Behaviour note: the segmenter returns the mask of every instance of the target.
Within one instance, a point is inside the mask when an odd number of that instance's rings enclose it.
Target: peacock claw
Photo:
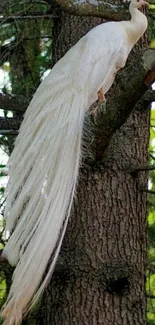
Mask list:
[[[98,97],[98,103],[99,105],[105,101],[105,97],[103,91],[103,90],[101,87],[100,89],[97,93]]]

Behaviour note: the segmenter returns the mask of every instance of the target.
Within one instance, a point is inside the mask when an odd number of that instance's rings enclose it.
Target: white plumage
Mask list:
[[[143,34],[147,26],[147,21],[145,16],[137,10],[138,6],[146,4],[142,0],[138,3],[134,0],[130,4],[130,10],[132,17],[131,21],[125,22],[114,22],[103,24],[93,29],[78,42],[54,67],[49,75],[41,84],[35,94],[27,110],[18,136],[15,143],[15,147],[9,161],[9,180],[6,192],[6,206],[5,210],[6,224],[6,229],[11,235],[3,253],[12,265],[16,265],[13,277],[13,281],[7,301],[2,312],[6,325],[19,325],[23,314],[27,312],[40,296],[51,277],[59,252],[69,217],[75,190],[81,156],[81,145],[84,117],[90,106],[97,98],[97,93],[101,88],[104,94],[108,91],[114,81],[116,72],[125,65],[129,53],[132,47]],[[50,259],[52,254],[49,269],[43,279],[45,271]]]

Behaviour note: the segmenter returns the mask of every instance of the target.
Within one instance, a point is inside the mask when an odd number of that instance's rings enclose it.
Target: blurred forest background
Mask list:
[[[0,149],[0,223],[0,243],[1,249],[5,244],[4,227],[3,212],[5,201],[3,194],[7,178],[7,171],[5,167],[8,157],[12,150],[15,138],[25,110],[35,90],[38,86],[40,82],[50,71],[52,64],[52,25],[53,19],[57,19],[56,15],[52,14],[53,10],[46,1],[38,0],[5,1],[1,0],[0,7]],[[149,175],[148,190],[149,188],[148,199],[148,228],[149,232],[148,249],[148,261],[146,290],[148,298],[148,325],[155,325],[155,103],[152,103],[151,111],[150,130],[150,164],[152,167]],[[7,263],[0,263],[0,307],[4,302],[9,289],[11,279],[12,269]],[[155,49],[155,1],[149,7],[149,27],[148,34],[150,47]]]

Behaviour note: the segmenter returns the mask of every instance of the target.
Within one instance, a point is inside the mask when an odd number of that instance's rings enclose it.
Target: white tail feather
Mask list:
[[[6,194],[7,199],[5,213],[7,220],[6,230],[9,230],[12,234],[4,250],[3,255],[7,257],[9,261],[12,265],[17,265],[13,275],[13,281],[7,301],[3,309],[2,314],[5,320],[5,324],[9,325],[20,324],[23,313],[26,313],[39,297],[46,286],[52,274],[59,252],[69,217],[77,179],[81,153],[81,140],[84,117],[87,106],[88,95],[86,89],[77,90],[67,79],[59,81],[60,87],[56,86],[54,78],[49,77],[38,89],[26,113],[25,117],[15,144],[15,148],[10,158],[9,164],[10,172],[10,179],[7,187]],[[48,269],[45,278],[43,278],[47,265]],[[49,265],[51,254],[53,254]]]

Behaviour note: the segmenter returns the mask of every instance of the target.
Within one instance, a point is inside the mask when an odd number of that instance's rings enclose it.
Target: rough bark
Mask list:
[[[147,164],[148,156],[149,126],[149,108],[140,101],[125,123],[115,131],[106,150],[102,154],[102,160],[95,160],[95,165],[85,165],[81,168],[79,183],[71,217],[56,268],[50,284],[43,297],[41,311],[37,313],[36,324],[41,325],[97,325],[101,324],[108,325],[146,325],[145,270],[146,266],[147,227],[146,222],[146,194],[142,189],[147,186],[147,172],[135,170],[128,167]],[[101,22],[91,19],[90,24],[88,19],[73,17],[62,13],[61,20],[55,29],[54,39],[56,60],[61,56],[76,39],[86,31],[94,24]],[[123,87],[127,87],[126,81],[128,74],[128,69],[123,77]],[[137,54],[138,49],[133,52],[133,56]],[[113,98],[113,108],[115,105],[115,98]],[[97,152],[97,147],[93,152]]]

